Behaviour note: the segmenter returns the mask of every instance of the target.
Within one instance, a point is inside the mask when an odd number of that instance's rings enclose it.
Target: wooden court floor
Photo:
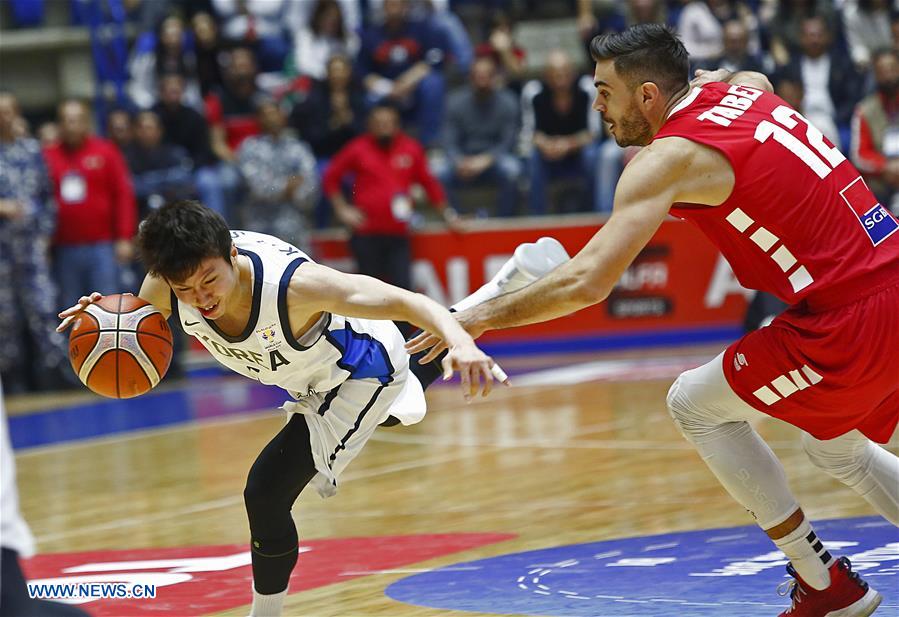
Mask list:
[[[488,399],[465,406],[456,388],[442,387],[429,390],[429,415],[419,426],[381,429],[345,473],[338,496],[326,500],[304,493],[293,510],[301,539],[460,532],[514,533],[518,538],[417,564],[422,569],[517,551],[613,538],[753,523],[747,513],[731,500],[671,423],[663,402],[672,378],[663,370],[653,379],[518,386],[498,391]],[[242,543],[248,536],[241,495],[246,474],[257,453],[284,422],[281,413],[247,415],[79,444],[29,450],[17,456],[21,505],[43,552],[56,552]],[[756,427],[785,464],[791,484],[806,512],[816,519],[869,515],[874,513],[863,500],[813,467],[800,448],[797,429],[769,419]],[[291,595],[284,610],[291,615],[375,615],[401,617],[419,615],[473,615],[467,612],[439,611],[396,602],[384,595],[385,586],[405,575],[381,573]],[[697,358],[714,356],[713,349],[687,350]],[[247,606],[219,614],[247,615]],[[592,357],[557,359],[560,365]]]

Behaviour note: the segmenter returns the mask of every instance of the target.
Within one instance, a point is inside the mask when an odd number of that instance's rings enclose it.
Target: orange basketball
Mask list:
[[[87,307],[74,321],[69,340],[69,356],[72,367],[83,383],[95,393],[112,398],[130,398],[144,393],[156,386],[168,370],[173,354],[172,333],[163,315],[149,303],[135,296],[114,294],[107,296]]]

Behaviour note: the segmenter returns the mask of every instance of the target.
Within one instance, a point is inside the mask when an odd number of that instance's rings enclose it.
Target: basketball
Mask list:
[[[135,296],[115,294],[104,297],[87,307],[74,321],[69,340],[69,357],[73,369],[83,383],[95,393],[112,398],[126,399],[145,393],[157,385],[168,369],[172,358],[173,346],[171,330],[162,314],[149,303]]]

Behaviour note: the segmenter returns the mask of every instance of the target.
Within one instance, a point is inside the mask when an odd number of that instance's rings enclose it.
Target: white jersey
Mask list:
[[[240,254],[248,258],[252,265],[253,287],[252,310],[247,326],[238,336],[230,336],[221,331],[213,321],[205,319],[195,307],[181,302],[172,294],[172,308],[184,331],[198,339],[217,361],[236,372],[264,383],[280,386],[296,398],[315,392],[322,393],[330,391],[348,379],[375,379],[385,384],[405,376],[408,371],[408,356],[404,348],[404,338],[393,321],[358,319],[325,312],[318,322],[298,339],[292,335],[287,309],[287,292],[290,279],[301,265],[312,259],[297,248],[272,236],[246,231],[231,231],[232,239]]]

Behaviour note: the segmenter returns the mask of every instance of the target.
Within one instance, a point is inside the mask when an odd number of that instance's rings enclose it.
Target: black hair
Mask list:
[[[634,86],[646,82],[654,82],[664,94],[672,94],[686,86],[689,81],[689,56],[683,44],[672,29],[665,25],[652,23],[633,26],[620,33],[611,33],[599,35],[593,38],[590,44],[590,54],[594,61],[613,60],[616,72],[630,85]]]
[[[170,281],[182,281],[192,275],[205,259],[217,257],[229,260],[232,243],[230,231],[226,222],[219,214],[195,200],[179,200],[166,204],[149,214],[139,227],[138,245],[141,258],[148,272]]]

